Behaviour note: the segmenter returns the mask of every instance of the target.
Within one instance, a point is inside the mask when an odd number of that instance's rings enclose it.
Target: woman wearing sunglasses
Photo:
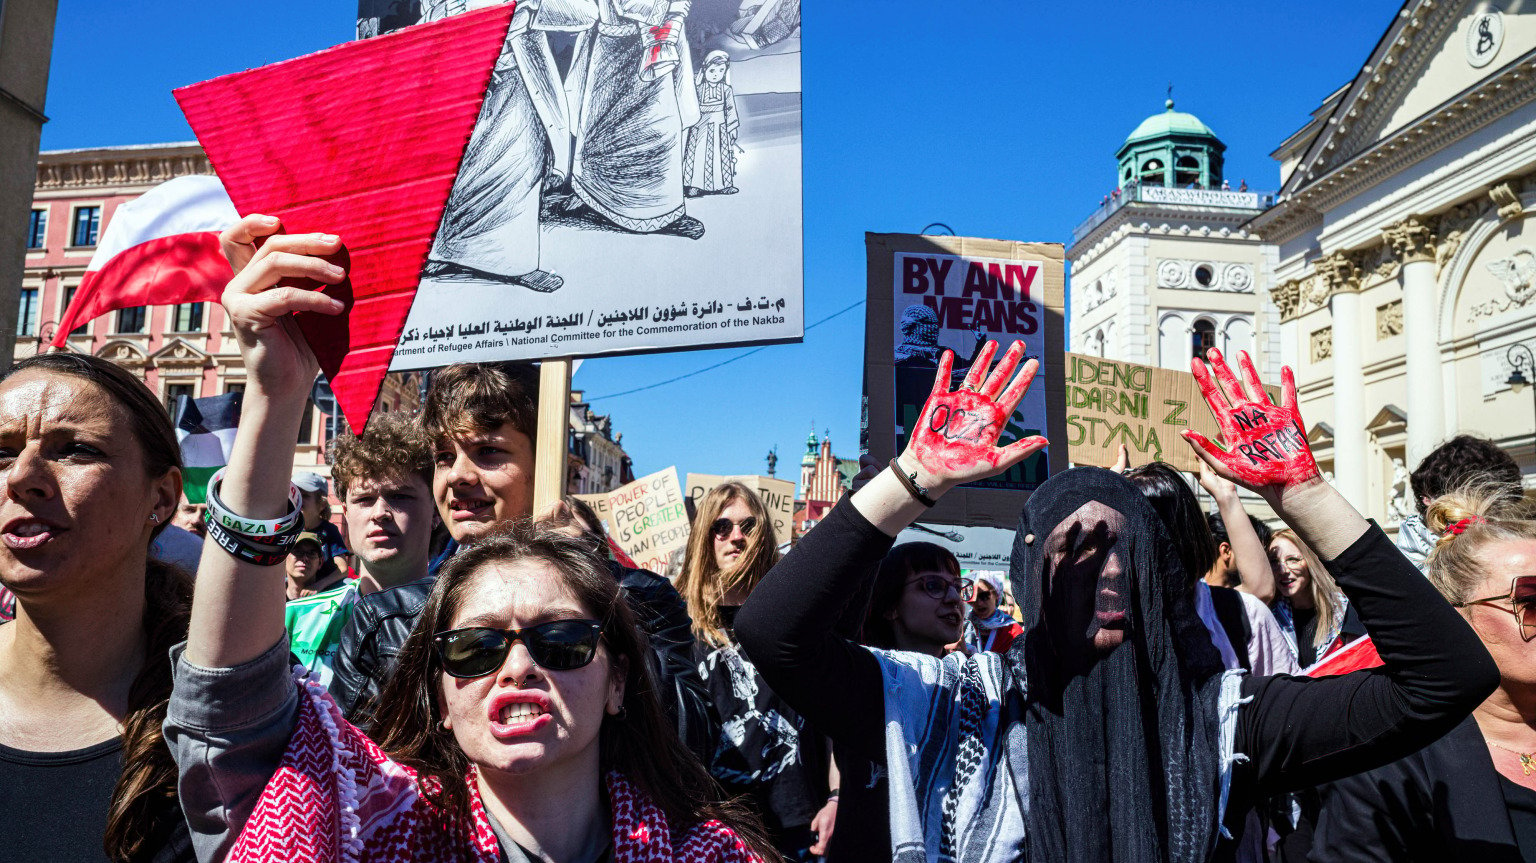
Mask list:
[[[372,729],[379,746],[346,721],[324,688],[298,670],[290,676],[283,624],[283,580],[276,569],[303,525],[286,473],[261,466],[290,463],[307,392],[318,368],[290,313],[340,314],[345,306],[321,292],[273,285],[281,279],[307,278],[336,285],[346,274],[320,256],[340,251],[335,236],[275,236],[248,260],[222,296],[249,372],[242,420],[225,474],[210,490],[209,543],[204,551],[188,640],[173,652],[176,679],[164,732],[179,765],[179,788],[200,861],[439,860],[577,863],[675,860],[747,863],[772,850],[749,815],[715,801],[708,774],[680,743],[660,707],[635,620],[617,585],[582,540],[514,524],[465,546],[444,569],[386,687]]]
[[[731,795],[744,795],[763,816],[780,855],[796,861],[807,856],[816,836],[811,826],[826,805],[829,790],[827,744],[766,684],[739,647],[733,630],[736,612],[779,558],[769,513],[756,492],[739,482],[725,482],[711,490],[699,501],[678,586],[692,619],[700,673],[713,706],[717,737],[709,770]],[[856,633],[859,620],[850,620],[845,629]]]
[[[1337,782],[1326,791],[1311,858],[1315,861],[1426,861],[1435,860],[1536,861],[1536,639],[1536,513],[1522,501],[1511,501],[1506,491],[1491,486],[1454,492],[1436,499],[1427,510],[1426,525],[1440,538],[1427,559],[1429,579],[1469,622],[1500,669],[1500,686],[1472,715],[1432,745],[1393,764]]]

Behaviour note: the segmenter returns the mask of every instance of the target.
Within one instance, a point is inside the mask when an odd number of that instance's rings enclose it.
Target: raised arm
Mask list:
[[[1215,500],[1220,515],[1227,529],[1228,541],[1232,549],[1238,569],[1240,580],[1239,589],[1254,596],[1267,605],[1273,601],[1276,591],[1273,571],[1270,566],[1267,553],[1242,504],[1235,484],[1215,473],[1208,464],[1201,463],[1200,484]]]
[[[935,385],[908,446],[896,462],[839,505],[790,552],[757,587],[736,618],[736,635],[772,688],[822,732],[878,763],[883,763],[883,680],[872,653],[836,634],[835,626],[863,585],[872,577],[897,534],[925,512],[929,503],[957,485],[1001,473],[1044,447],[1045,439],[1037,436],[998,448],[998,437],[1029,385],[1039,365],[1032,360],[1020,367],[1022,344],[1015,343],[990,376],[986,375],[997,346],[989,342],[958,391],[948,391],[953,355],[946,351],[936,373]]]
[[[1279,676],[1247,681],[1244,694],[1253,698],[1239,714],[1236,749],[1250,757],[1247,767],[1268,793],[1309,786],[1380,766],[1422,748],[1466,717],[1498,685],[1498,670],[1472,629],[1396,549],[1379,528],[1369,523],[1319,475],[1303,432],[1291,370],[1283,370],[1281,406],[1271,405],[1246,354],[1241,359],[1245,383],[1240,384],[1217,351],[1208,352],[1220,388],[1201,361],[1194,360],[1194,372],[1222,428],[1226,450],[1194,432],[1184,432],[1203,461],[1221,475],[1260,494],[1324,560],[1372,638],[1384,666],[1341,676],[1312,679]]]

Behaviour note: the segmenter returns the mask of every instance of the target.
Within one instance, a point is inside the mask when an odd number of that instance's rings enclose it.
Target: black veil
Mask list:
[[[1010,582],[1023,614],[1026,634],[1015,643],[1007,658],[1013,687],[1023,694],[1025,735],[1010,734],[1010,766],[1018,774],[1021,761],[1028,773],[1028,842],[1033,860],[1141,863],[1148,861],[1205,861],[1216,841],[1221,764],[1218,707],[1223,665],[1197,613],[1177,551],[1164,526],[1142,494],[1117,473],[1098,468],[1076,468],[1051,479],[1032,494],[1021,515],[1012,556]],[[1083,572],[1113,572],[1113,564],[1099,568],[1111,556],[1121,566],[1119,579],[1091,582],[1098,609],[1123,612],[1124,641],[1104,654],[1080,646],[1101,624],[1093,608],[1063,597],[1082,596]],[[1053,545],[1052,533],[1070,519],[1079,527],[1064,526]]]

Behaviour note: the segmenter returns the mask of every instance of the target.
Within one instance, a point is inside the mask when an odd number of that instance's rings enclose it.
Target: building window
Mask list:
[[[1192,356],[1196,358],[1204,358],[1208,350],[1216,346],[1215,326],[1213,322],[1203,319],[1196,322],[1193,328],[1192,345]]]
[[[226,384],[225,394],[234,393],[243,393],[245,389],[245,382],[233,382]]]
[[[76,247],[84,247],[95,246],[98,241],[100,225],[100,216],[101,208],[98,206],[78,207],[75,212],[72,236],[72,245]]]
[[[202,330],[203,324],[203,303],[187,303],[174,305],[172,315],[172,332],[198,332]]]
[[[66,288],[64,304],[60,311],[60,319],[72,304],[79,286],[71,286]],[[88,329],[88,322],[83,322],[69,333],[72,336],[85,335]]]
[[[34,209],[30,212],[27,249],[32,250],[44,249],[45,245],[48,214],[47,209]]]
[[[1141,166],[1141,183],[1149,185],[1165,185],[1164,167],[1162,162],[1157,159],[1150,159]]]
[[[179,397],[184,396],[191,399],[196,397],[196,384],[175,383],[166,385],[166,408],[174,418]]]
[[[1191,156],[1180,156],[1175,163],[1175,186],[1182,188],[1199,186],[1201,178],[1199,161]]]
[[[38,298],[39,290],[35,288],[21,288],[20,293],[20,299],[17,320],[17,326],[16,335],[21,336],[31,336],[36,334],[37,330],[38,306]]]
[[[147,307],[139,306],[122,309],[117,312],[116,327],[116,333],[142,333],[145,327]]]
[[[313,443],[314,405],[313,400],[307,400],[303,412],[297,443],[303,445]]]

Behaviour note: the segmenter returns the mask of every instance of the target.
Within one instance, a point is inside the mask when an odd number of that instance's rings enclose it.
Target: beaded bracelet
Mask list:
[[[282,541],[276,545],[256,544],[230,532],[210,515],[204,518],[208,534],[222,548],[236,558],[260,566],[275,566],[283,563],[289,555],[290,549],[301,530],[292,530],[273,538]]]
[[[298,488],[290,483],[289,492],[290,512],[282,518],[269,520],[250,519],[235,514],[219,498],[218,491],[227,468],[222,468],[209,480],[206,496],[208,520],[217,522],[228,532],[251,540],[272,542],[275,537],[291,530],[297,525],[302,525],[302,499]]]

